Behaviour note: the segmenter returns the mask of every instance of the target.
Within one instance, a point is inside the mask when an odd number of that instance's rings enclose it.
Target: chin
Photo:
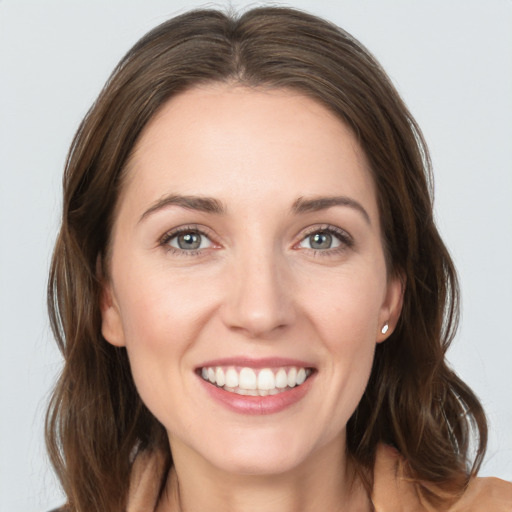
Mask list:
[[[226,456],[218,463],[222,466],[219,468],[228,473],[239,475],[256,476],[274,476],[291,472],[301,466],[304,461],[299,457],[292,457],[288,454],[269,453],[266,449],[263,454],[260,452],[257,456],[251,457],[241,457],[237,454],[230,456]]]
[[[292,439],[288,436],[276,436],[272,438],[265,436],[242,436],[246,439],[239,439],[235,444],[233,441],[217,444],[223,448],[207,457],[213,465],[228,473],[241,475],[268,476],[288,473],[303,465],[312,455],[312,448],[308,445],[307,440]]]

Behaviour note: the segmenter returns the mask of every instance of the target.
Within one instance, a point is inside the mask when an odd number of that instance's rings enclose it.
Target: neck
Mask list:
[[[319,449],[316,454],[298,467],[281,474],[263,475],[243,475],[230,473],[213,467],[183,446],[173,450],[174,466],[169,476],[163,498],[158,508],[158,512],[216,512],[220,510],[227,512],[253,512],[264,510],[268,512],[315,512],[322,510],[345,512],[366,512],[371,510],[370,501],[351,465],[347,461],[344,442],[337,440]]]

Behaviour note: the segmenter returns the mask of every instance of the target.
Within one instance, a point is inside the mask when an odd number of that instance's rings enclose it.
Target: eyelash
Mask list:
[[[338,247],[327,249],[318,249],[306,248],[305,250],[309,251],[315,256],[327,257],[337,255],[354,246],[354,241],[351,235],[346,231],[336,226],[325,224],[326,225],[314,226],[306,229],[300,240],[293,246],[295,247],[311,236],[317,233],[326,233],[335,237],[339,240],[340,244]]]
[[[169,242],[176,237],[184,233],[194,233],[206,237],[214,244],[212,240],[212,235],[206,230],[196,225],[188,225],[176,228],[164,234],[160,240],[159,245],[164,248],[167,252],[182,256],[197,256],[203,253],[204,249],[190,250],[185,250],[173,247]]]
[[[335,237],[339,240],[340,244],[338,247],[327,249],[321,249],[303,248],[316,256],[329,256],[336,255],[354,246],[354,241],[351,235],[343,229],[330,225],[322,225],[309,227],[303,233],[299,241],[294,244],[294,248],[311,236],[317,233],[326,233]],[[216,243],[212,240],[212,235],[205,229],[196,225],[189,225],[176,228],[164,234],[159,241],[159,245],[164,248],[167,252],[178,255],[189,256],[197,256],[202,254],[206,249],[188,250],[179,249],[170,245],[171,240],[183,233],[194,233],[207,238],[214,244]]]

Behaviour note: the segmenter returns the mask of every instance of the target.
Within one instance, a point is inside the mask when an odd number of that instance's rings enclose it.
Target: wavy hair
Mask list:
[[[68,510],[114,512],[124,509],[133,459],[140,450],[159,450],[166,454],[167,468],[173,463],[165,430],[142,403],[133,381],[125,349],[112,346],[102,338],[99,300],[102,286],[99,272],[104,262],[125,165],[143,128],[165,102],[175,95],[200,84],[230,82],[250,87],[281,88],[297,91],[323,104],[352,129],[367,157],[375,183],[389,272],[405,277],[404,306],[396,330],[385,343],[378,344],[370,380],[363,397],[347,427],[347,451],[370,493],[372,485],[372,469],[378,442],[392,445],[405,457],[411,475],[429,502],[440,504],[462,492],[472,474],[476,474],[485,452],[487,435],[485,415],[477,398],[447,365],[445,356],[458,323],[458,285],[454,266],[433,222],[431,162],[421,131],[383,70],[369,52],[347,32],[320,18],[289,8],[263,7],[237,15],[211,10],[191,11],[163,23],[140,40],[120,62],[80,126],[69,151],[63,181],[63,215],[49,274],[48,303],[52,329],[65,361],[47,413],[46,436],[49,454],[68,500]]]

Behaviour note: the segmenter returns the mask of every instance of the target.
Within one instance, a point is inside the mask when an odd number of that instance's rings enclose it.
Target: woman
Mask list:
[[[457,282],[453,265],[434,225],[429,190],[429,157],[420,131],[379,65],[355,39],[323,20],[289,9],[261,8],[233,18],[217,11],[197,11],[172,19],[142,38],[120,63],[76,135],[68,158],[64,186],[64,213],[51,267],[49,297],[52,324],[66,362],[48,414],[47,433],[50,454],[67,496],[69,510],[353,510],[509,510],[512,502],[511,485],[494,479],[475,479],[486,446],[486,423],[482,407],[470,389],[447,367],[444,357],[457,323]],[[473,432],[477,440],[475,456],[469,450]]]

